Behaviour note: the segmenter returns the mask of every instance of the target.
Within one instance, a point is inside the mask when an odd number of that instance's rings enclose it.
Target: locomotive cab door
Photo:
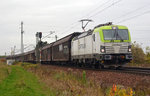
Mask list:
[[[92,47],[93,45],[92,50],[92,54],[95,54],[96,52],[96,34],[95,33],[93,34],[92,35],[93,40]]]

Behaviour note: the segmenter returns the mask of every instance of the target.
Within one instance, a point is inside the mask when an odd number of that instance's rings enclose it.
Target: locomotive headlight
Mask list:
[[[131,52],[131,48],[129,48],[128,51]]]
[[[132,45],[128,46],[128,52],[131,52],[131,46]]]
[[[113,26],[112,29],[114,29],[114,30],[118,28],[115,26]]]
[[[103,54],[105,51],[105,46],[100,46],[100,50]]]
[[[101,52],[104,53],[106,51],[103,49],[101,49]]]

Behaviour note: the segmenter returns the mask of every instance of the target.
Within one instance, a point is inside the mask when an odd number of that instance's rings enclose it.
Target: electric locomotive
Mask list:
[[[86,31],[88,32],[83,32],[81,35],[74,37],[71,43],[71,55],[72,61],[76,64],[82,65],[83,64],[86,66],[92,66],[99,67],[110,66],[119,67],[124,65],[132,60],[131,47],[131,40],[130,33],[127,27],[125,26],[117,25],[113,25],[111,22],[104,24],[101,24],[97,26],[92,30]]]

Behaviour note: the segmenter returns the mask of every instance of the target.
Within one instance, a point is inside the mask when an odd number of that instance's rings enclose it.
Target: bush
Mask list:
[[[86,84],[86,73],[87,72],[83,71],[82,76],[82,83],[85,84]]]
[[[140,63],[144,63],[145,61],[145,55],[143,49],[140,47],[142,46],[137,43],[135,41],[132,45],[132,52],[133,58],[132,62],[137,64]]]
[[[113,86],[109,88],[108,93],[107,91],[107,96],[135,96],[135,93],[132,88],[129,87],[125,88],[124,86],[118,85],[113,84]]]
[[[0,59],[1,62],[6,62],[6,59]]]

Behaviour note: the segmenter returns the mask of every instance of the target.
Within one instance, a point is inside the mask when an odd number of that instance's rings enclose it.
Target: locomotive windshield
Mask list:
[[[103,30],[104,40],[129,40],[128,31],[127,29],[117,29],[113,30],[115,29],[111,29],[109,30]]]

